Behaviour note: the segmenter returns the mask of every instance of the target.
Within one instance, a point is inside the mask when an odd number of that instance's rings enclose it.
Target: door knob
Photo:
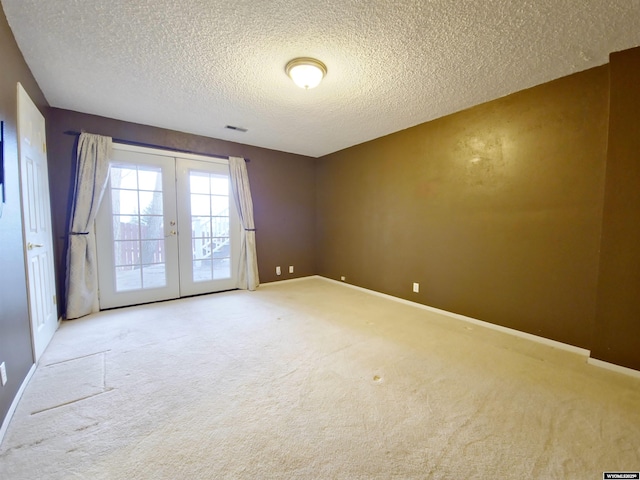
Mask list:
[[[34,248],[44,247],[44,245],[42,244],[36,244],[29,242],[27,246],[28,250],[32,250]]]

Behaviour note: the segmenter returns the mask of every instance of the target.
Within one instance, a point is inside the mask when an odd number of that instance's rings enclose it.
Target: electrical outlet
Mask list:
[[[0,364],[0,377],[1,385],[4,386],[7,384],[7,377],[5,361]]]
[[[276,275],[281,275],[281,268],[280,266],[276,266]]]
[[[342,276],[340,277],[341,281],[346,281],[346,277],[344,276]]]
[[[294,273],[294,266],[289,266],[289,273]]]
[[[419,283],[414,282],[413,285],[413,292],[415,293],[419,293]]]

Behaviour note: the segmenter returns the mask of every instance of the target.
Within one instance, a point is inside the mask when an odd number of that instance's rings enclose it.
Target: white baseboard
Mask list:
[[[640,378],[640,371],[607,362],[590,357],[587,361],[588,364],[602,368],[637,378]]]
[[[340,285],[373,295],[418,308],[450,317],[480,326],[498,331],[566,351],[585,357],[588,364],[620,373],[640,379],[640,371],[599,360],[590,357],[590,350],[582,348],[560,342],[506,327],[494,324],[451,312],[404,299],[354,285],[341,281],[318,275],[310,276],[287,280],[271,282],[262,286],[274,285],[316,278],[332,283]]]
[[[2,443],[5,435],[9,425],[14,413],[25,390],[31,378],[36,370],[37,364],[34,363],[25,377],[18,391],[15,396],[11,405],[4,419],[0,428],[0,446]]]
[[[316,278],[327,279],[324,277],[322,277],[318,275],[313,275],[309,276],[299,277],[295,278],[282,280],[277,280],[272,282],[262,283],[259,286],[259,288],[272,286],[295,282]]]
[[[379,292],[321,276],[315,276],[330,282],[358,290],[367,293],[418,308],[450,317],[480,326],[505,333],[549,346],[574,353],[585,357],[589,357],[590,351],[582,348],[549,339],[510,328],[494,324],[444,310],[422,304]]]

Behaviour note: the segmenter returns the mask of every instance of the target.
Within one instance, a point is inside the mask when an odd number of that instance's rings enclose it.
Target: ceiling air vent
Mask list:
[[[246,128],[235,126],[230,125],[226,125],[225,128],[228,129],[244,133],[248,131]]]

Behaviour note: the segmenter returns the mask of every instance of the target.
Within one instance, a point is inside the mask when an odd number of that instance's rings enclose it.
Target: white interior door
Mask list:
[[[228,162],[192,155],[177,159],[169,152],[114,144],[109,182],[96,221],[100,309],[110,308],[169,299],[236,288],[239,251],[240,224],[231,193]]]
[[[19,82],[17,88],[18,103],[18,126],[20,173],[23,223],[28,286],[29,309],[32,331],[32,341],[34,361],[38,361],[54,334],[59,324],[56,305],[52,231],[46,148],[46,134],[44,118]]]

